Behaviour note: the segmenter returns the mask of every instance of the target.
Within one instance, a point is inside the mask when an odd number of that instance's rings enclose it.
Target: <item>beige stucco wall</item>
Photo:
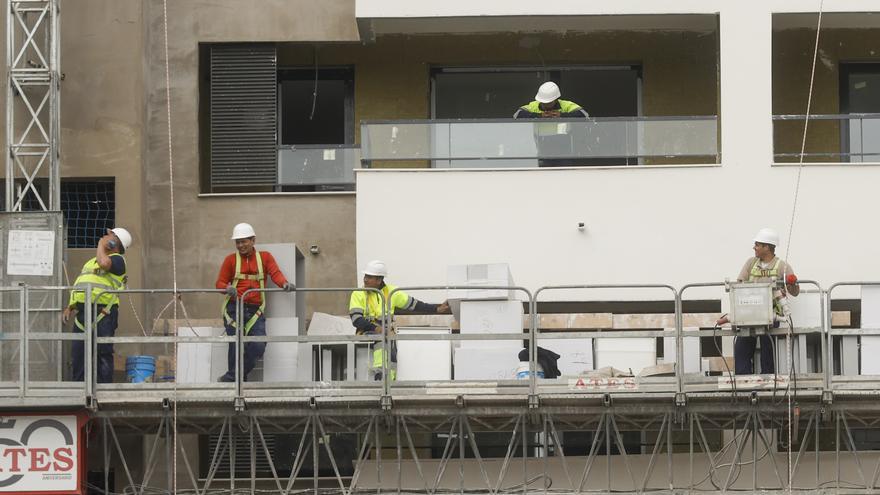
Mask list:
[[[819,41],[819,50],[814,82],[811,114],[837,114],[841,112],[840,97],[839,67],[841,62],[869,62],[880,63],[880,29],[823,29]],[[815,29],[789,29],[774,31],[773,36],[773,115],[785,114],[802,115],[806,113],[812,63],[816,38]],[[806,152],[840,152],[840,127],[838,121],[814,121],[808,125]],[[801,146],[804,120],[789,122],[776,122],[774,144],[777,151],[798,152]],[[839,161],[836,157],[807,158],[807,161]],[[780,161],[798,161],[795,157]]]
[[[354,0],[213,0],[193,2],[179,0],[168,2],[168,38],[170,60],[177,254],[178,286],[196,288],[212,287],[224,256],[234,249],[229,237],[233,224],[250,221],[257,231],[258,242],[294,242],[306,253],[307,285],[313,287],[352,286],[356,283],[354,195],[292,195],[199,197],[198,47],[201,42],[272,41],[353,41],[359,39],[354,16]],[[144,2],[147,48],[145,59],[146,136],[145,161],[145,253],[149,268],[143,284],[149,287],[168,287],[172,286],[169,177],[167,154],[168,135],[166,113],[163,14],[161,2]],[[309,296],[309,310],[347,314],[347,294]],[[217,297],[188,305],[191,317],[217,317],[219,301]],[[310,244],[321,246],[321,254],[313,257],[307,253]],[[150,306],[155,313],[166,298]]]

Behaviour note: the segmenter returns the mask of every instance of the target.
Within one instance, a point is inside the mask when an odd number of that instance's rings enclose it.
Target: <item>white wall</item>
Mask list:
[[[825,286],[835,281],[880,279],[880,264],[875,260],[880,234],[871,221],[880,204],[876,190],[880,180],[878,165],[809,165],[803,169],[792,240],[788,236],[798,167],[772,165],[771,7],[792,9],[810,2],[763,2],[708,2],[720,7],[720,107],[722,166],[706,166],[504,170],[362,170],[357,173],[357,266],[377,257],[388,262],[391,282],[401,285],[444,284],[447,264],[508,261],[517,284],[533,289],[545,285],[576,283],[668,283],[674,285],[735,277],[751,250],[753,234],[762,226],[780,230],[782,256],[790,248],[789,260],[801,278],[816,279]],[[880,10],[880,3],[853,1],[827,2],[826,7]],[[510,6],[513,2],[470,2],[476,8],[489,8],[486,4]],[[622,2],[626,6],[655,4],[660,2]],[[552,2],[548,5],[573,7],[574,2]],[[586,232],[575,228],[583,220]],[[391,0],[371,3],[393,5]],[[663,5],[691,3],[669,1]]]
[[[443,2],[432,2],[404,0],[356,0],[356,14],[358,18],[445,17],[470,16],[582,15],[678,13],[714,13],[745,6],[752,10],[760,9],[769,12],[809,12],[818,10],[819,0],[765,0],[759,1],[725,0],[617,0],[613,1],[549,0],[534,2],[522,0],[482,0],[477,2],[470,0],[447,0]],[[829,12],[866,12],[875,11],[879,8],[875,0],[835,0],[824,2],[823,10]]]

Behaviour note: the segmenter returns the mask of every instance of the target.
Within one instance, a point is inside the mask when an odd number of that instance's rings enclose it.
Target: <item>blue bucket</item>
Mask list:
[[[156,370],[155,357],[142,355],[143,356],[129,356],[126,360],[126,375],[130,383],[140,383],[152,381],[153,376]]]

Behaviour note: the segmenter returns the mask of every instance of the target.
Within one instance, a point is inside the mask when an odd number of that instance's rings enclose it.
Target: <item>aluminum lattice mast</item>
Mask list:
[[[60,211],[60,174],[59,169],[60,115],[60,61],[58,0],[7,0],[7,37],[6,154],[5,211],[22,211],[25,198],[33,201],[36,209],[46,211]],[[48,179],[48,186],[44,189],[37,187],[37,179]]]

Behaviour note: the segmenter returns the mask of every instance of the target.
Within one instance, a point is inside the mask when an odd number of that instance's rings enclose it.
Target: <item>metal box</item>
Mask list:
[[[774,320],[773,297],[774,283],[733,283],[729,285],[730,303],[730,310],[728,318],[733,326],[765,326],[772,325]]]

